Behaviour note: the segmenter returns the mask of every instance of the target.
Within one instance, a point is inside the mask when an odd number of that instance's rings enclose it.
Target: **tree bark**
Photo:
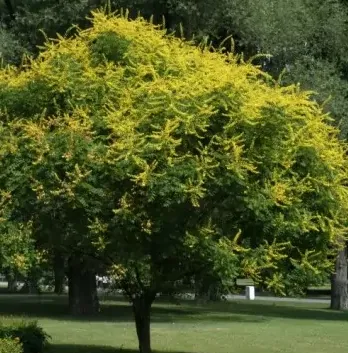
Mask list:
[[[10,273],[7,273],[6,278],[8,283],[7,290],[10,293],[15,293],[17,290],[17,282],[14,274]]]
[[[39,284],[39,277],[38,273],[34,270],[35,271],[30,271],[24,281],[24,284],[20,291],[20,293],[31,294],[36,294],[34,295],[41,294],[41,290]]]
[[[57,252],[54,256],[54,293],[59,295],[64,293],[64,289],[65,270],[64,265],[64,258],[61,254]]]
[[[209,298],[209,294],[207,289],[205,286],[204,280],[202,278],[196,277],[195,280],[195,300],[197,304],[204,304],[208,302]]]
[[[36,279],[35,279],[30,278],[26,279],[23,286],[20,291],[20,293],[29,294],[41,294],[41,291],[37,282]]]
[[[348,261],[347,252],[347,247],[346,247],[340,251],[338,255],[336,260],[335,271],[331,278],[331,309],[336,310],[348,310],[348,291],[347,284],[348,286],[347,275],[348,275],[347,268],[347,259]]]
[[[81,259],[73,257],[69,259],[68,267],[69,293],[69,308],[72,315],[93,315],[98,313],[100,309],[96,283],[96,272],[88,266],[87,262]]]
[[[220,301],[221,299],[220,284],[217,280],[207,277],[202,279],[196,278],[195,283],[195,300],[199,303],[206,303],[209,301]]]
[[[151,353],[150,325],[151,307],[153,301],[145,296],[143,297],[137,298],[133,300],[133,311],[135,320],[136,328],[137,335],[139,344],[139,353]]]
[[[222,296],[220,288],[220,284],[218,281],[214,281],[216,282],[211,283],[209,287],[209,301],[211,301],[216,302],[221,301]]]

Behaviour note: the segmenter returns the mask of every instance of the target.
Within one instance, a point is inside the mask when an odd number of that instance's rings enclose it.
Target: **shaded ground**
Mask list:
[[[266,301],[254,300],[256,301],[234,300],[229,302],[213,303],[205,305],[197,305],[190,301],[181,301],[180,304],[172,304],[159,300],[154,305],[152,311],[152,322],[159,322],[185,321],[196,320],[210,320],[215,319],[221,321],[254,321],[259,322],[261,316],[263,321],[268,318],[310,319],[319,320],[348,321],[348,313],[331,311],[326,306],[319,302],[315,304],[310,304],[303,302],[297,303],[282,301],[272,301],[270,298]],[[101,312],[96,316],[86,318],[76,317],[71,317],[68,312],[68,304],[66,296],[45,295],[38,296],[32,295],[0,295],[0,316],[7,316],[12,315],[39,318],[49,318],[54,317],[55,320],[76,321],[133,322],[132,311],[129,303],[124,300],[120,297],[111,297],[102,302]]]
[[[119,350],[112,347],[93,346],[81,345],[73,345],[60,344],[53,346],[49,349],[48,353],[138,353],[138,350],[121,349]],[[187,352],[176,352],[165,351],[165,353],[189,353]],[[164,353],[164,351],[156,351],[153,353]]]

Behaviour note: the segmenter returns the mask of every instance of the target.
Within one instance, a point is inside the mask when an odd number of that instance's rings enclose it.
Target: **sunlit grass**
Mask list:
[[[215,353],[315,353],[348,352],[348,314],[326,310],[325,304],[305,304],[240,301],[236,302],[212,304],[201,307],[187,301],[179,305],[164,303],[157,303],[153,310],[152,338],[153,348],[160,352]],[[66,297],[46,296],[35,297],[18,295],[13,296],[2,295],[0,299],[0,312],[3,317],[11,315],[18,317],[25,315],[38,320],[40,324],[52,337],[49,353],[106,353],[119,352],[130,353],[136,351],[137,343],[133,320],[128,303],[121,300],[109,300],[104,302],[102,311],[98,317],[81,320],[70,317],[67,313]]]

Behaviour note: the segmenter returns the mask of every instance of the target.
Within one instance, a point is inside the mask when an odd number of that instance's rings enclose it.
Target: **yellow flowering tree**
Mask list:
[[[336,129],[329,125],[329,118],[316,103],[309,100],[310,93],[301,91],[297,86],[281,87],[256,67],[231,54],[226,55],[205,46],[197,47],[174,37],[140,18],[129,22],[127,14],[120,16],[94,12],[91,29],[81,31],[73,38],[48,42],[37,60],[28,59],[20,69],[9,67],[0,72],[0,111],[1,116],[0,145],[0,188],[10,195],[16,206],[7,216],[10,221],[31,222],[33,236],[48,247],[64,250],[69,258],[71,302],[76,295],[85,306],[77,313],[89,313],[98,307],[93,276],[101,262],[109,268],[132,303],[141,353],[150,353],[150,308],[157,294],[169,290],[180,280],[194,276],[210,276],[224,280],[246,275],[267,288],[283,294],[292,291],[296,282],[298,291],[331,270],[331,258],[344,237],[347,201],[345,145],[338,141]]]

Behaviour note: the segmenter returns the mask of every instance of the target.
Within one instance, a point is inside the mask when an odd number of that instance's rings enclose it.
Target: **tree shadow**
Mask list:
[[[231,313],[244,316],[248,316],[264,318],[284,318],[302,320],[311,320],[334,321],[348,321],[348,311],[333,311],[323,305],[303,303],[266,302],[253,302],[242,300],[244,301],[236,301],[224,303],[211,304],[209,308],[202,307],[201,310],[210,311],[214,313],[227,311]]]
[[[138,350],[134,350],[110,347],[106,346],[83,345],[67,344],[53,344],[48,347],[47,353],[138,353]],[[188,352],[179,352],[175,351],[170,352],[166,351],[167,352],[154,351],[154,353],[190,353]]]
[[[68,309],[68,301],[67,296],[41,295],[40,296],[30,295],[16,295],[0,295],[0,316],[17,316],[33,318],[53,318],[59,320],[79,321],[122,322],[133,322],[133,312],[130,304],[121,298],[111,298],[107,301],[102,303],[100,312],[96,315],[90,316],[70,316]],[[197,308],[186,306],[177,306],[167,303],[164,305],[154,306],[152,310],[152,322],[169,322],[178,317],[192,316],[197,314]]]
[[[121,353],[122,351],[121,349],[117,349],[113,347],[101,346],[86,345],[64,344],[52,344],[47,348],[47,353]],[[122,352],[127,353],[136,353],[136,351],[129,350],[125,350]]]
[[[316,306],[308,303],[304,304],[277,302],[252,302],[243,300],[218,303],[211,303],[204,305],[197,305],[191,301],[182,301],[182,305],[178,305],[160,300],[153,306],[152,313],[152,322],[156,323],[167,322],[214,321],[256,323],[267,321],[273,318],[281,318],[311,320],[348,321],[348,312],[342,312],[332,311],[322,306]],[[98,315],[87,317],[74,317],[69,315],[67,296],[43,295],[39,296],[21,295],[0,295],[0,315],[7,316],[21,316],[35,318],[50,318],[58,320],[79,321],[112,322],[133,322],[133,314],[130,304],[126,301],[119,297],[113,297],[102,303],[101,310]]]

